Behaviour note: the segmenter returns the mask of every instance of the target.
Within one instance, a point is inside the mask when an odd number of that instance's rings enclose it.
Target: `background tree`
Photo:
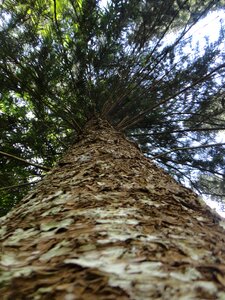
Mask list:
[[[221,50],[221,46],[224,41],[224,29],[221,24],[220,38],[215,43],[208,42],[203,52],[199,53],[197,47],[193,48],[188,33],[195,24],[212,10],[224,8],[224,1],[194,1],[190,0],[174,1],[110,1],[106,7],[102,7],[99,1],[48,0],[28,1],[5,0],[1,6],[0,27],[0,82],[1,94],[0,111],[1,139],[0,160],[1,172],[0,176],[1,188],[1,214],[7,212],[27,191],[57,160],[70,144],[75,141],[85,123],[95,115],[99,115],[139,144],[148,157],[155,160],[181,182],[189,184],[200,192],[205,191],[198,178],[199,171],[207,176],[216,175],[224,182],[224,145],[216,142],[217,133],[224,128],[224,82],[223,75],[225,66],[223,62],[224,54]],[[13,159],[9,154],[33,163],[33,165]],[[40,164],[44,166],[44,171],[35,165]]]

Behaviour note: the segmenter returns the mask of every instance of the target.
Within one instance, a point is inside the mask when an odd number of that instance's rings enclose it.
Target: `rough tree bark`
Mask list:
[[[135,145],[128,141],[105,121],[92,120],[87,126],[80,140],[73,146],[59,163],[44,179],[17,207],[1,220],[1,258],[0,291],[1,299],[62,299],[66,300],[81,299],[184,299],[225,299],[225,237],[224,224],[220,217],[204,205],[193,192],[175,182],[172,178],[143,156]]]

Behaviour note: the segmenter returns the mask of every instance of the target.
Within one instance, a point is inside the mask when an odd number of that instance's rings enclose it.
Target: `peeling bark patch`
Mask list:
[[[65,155],[59,163],[30,194],[26,196],[18,206],[5,217],[1,218],[0,237],[1,248],[0,261],[0,294],[4,295],[3,300],[14,299],[62,299],[66,300],[81,299],[167,299],[171,300],[206,299],[225,299],[225,241],[224,220],[205,206],[193,192],[177,183],[167,174],[143,156],[136,147],[125,139],[105,122],[90,123],[86,128],[83,136]]]

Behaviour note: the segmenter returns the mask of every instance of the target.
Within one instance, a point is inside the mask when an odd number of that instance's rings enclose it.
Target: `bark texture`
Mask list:
[[[183,299],[225,299],[225,236],[224,223],[218,215],[205,206],[201,200],[191,191],[175,182],[171,177],[145,158],[135,146],[112,128],[106,121],[93,120],[87,126],[82,138],[73,146],[59,163],[29,195],[11,212],[1,220],[0,234],[1,232],[0,291],[1,299],[62,299],[66,300],[81,299],[140,299]]]

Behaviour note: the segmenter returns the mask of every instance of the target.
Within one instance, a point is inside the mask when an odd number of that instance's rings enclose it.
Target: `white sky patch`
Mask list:
[[[192,44],[195,45],[199,44],[199,51],[203,50],[206,45],[206,38],[209,38],[209,42],[215,42],[219,37],[220,28],[225,25],[225,14],[223,11],[219,10],[219,11],[212,12],[208,14],[205,18],[199,21],[189,32],[187,37],[192,36]]]
[[[204,198],[204,200],[211,208],[216,210],[216,212],[224,218],[225,218],[225,211],[222,211],[221,208],[221,204],[216,201],[214,201],[208,198]]]
[[[99,0],[99,5],[102,9],[103,8],[107,6],[107,3],[111,2],[108,0],[102,0],[100,2]]]
[[[216,142],[221,143],[225,143],[225,130],[221,130],[218,134],[216,138]]]
[[[35,115],[34,116],[33,111],[32,113],[31,111],[27,113],[26,116],[29,120],[34,119]]]

